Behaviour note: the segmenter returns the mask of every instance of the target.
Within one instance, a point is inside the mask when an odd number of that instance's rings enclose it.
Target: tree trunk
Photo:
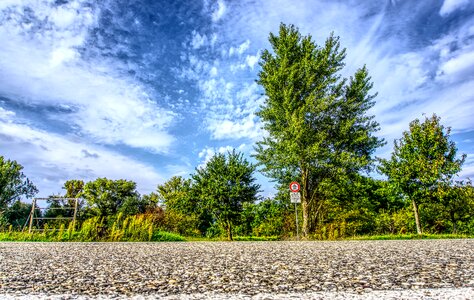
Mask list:
[[[450,213],[451,217],[451,221],[453,225],[453,228],[452,233],[455,234],[457,233],[456,222],[455,215],[454,211],[451,211]]]
[[[228,222],[227,225],[227,233],[228,239],[229,241],[233,241],[232,233],[232,229],[231,222]]]
[[[303,237],[307,238],[309,236],[310,230],[310,229],[313,228],[312,223],[311,225],[312,219],[310,215],[311,211],[310,202],[309,183],[308,172],[306,169],[302,169],[302,181],[301,185],[302,189],[302,213],[303,217],[302,232]]]
[[[302,233],[303,237],[307,237],[309,233],[309,215],[308,200],[303,195],[302,200],[302,212],[303,216]]]
[[[418,206],[415,201],[416,200],[412,200],[413,207],[415,219],[416,224],[417,234],[421,235],[422,233],[422,231],[420,221],[419,215]]]

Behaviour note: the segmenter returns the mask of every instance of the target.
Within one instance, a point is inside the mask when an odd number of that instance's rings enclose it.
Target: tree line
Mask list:
[[[446,233],[446,232],[474,234],[474,190],[470,180],[459,180],[456,176],[461,171],[466,155],[458,156],[456,145],[450,138],[450,128],[442,126],[440,118],[434,114],[422,120],[416,119],[394,144],[394,149],[389,159],[379,159],[374,156],[375,151],[387,142],[375,135],[380,128],[370,110],[375,104],[376,93],[371,92],[373,85],[366,66],[361,67],[349,78],[341,77],[346,51],[340,45],[339,38],[331,34],[322,45],[317,45],[310,35],[303,37],[295,26],[281,24],[278,35],[271,33],[269,39],[272,48],[262,52],[257,82],[262,86],[266,99],[257,114],[267,134],[255,146],[255,164],[250,163],[243,154],[235,151],[215,155],[205,166],[198,168],[189,178],[175,177],[157,186],[156,192],[140,196],[133,181],[101,178],[85,183],[81,180],[70,180],[64,183],[65,197],[81,198],[80,215],[83,220],[95,216],[112,219],[118,214],[147,216],[161,229],[189,236],[225,236],[230,240],[236,235],[291,237],[295,232],[294,209],[290,204],[288,186],[291,181],[300,181],[302,198],[301,211],[303,236],[323,239],[368,234],[393,234],[413,232]],[[28,204],[18,201],[22,197],[33,197],[37,192],[36,187],[27,179],[18,163],[0,158],[0,226],[20,225],[28,210]],[[272,199],[263,199],[258,196],[260,186],[256,183],[255,174],[259,170],[274,181],[278,192]],[[49,216],[63,216],[71,212],[60,209],[71,204],[51,201],[50,206],[57,208],[43,213]],[[376,179],[368,175],[376,171],[386,179]]]

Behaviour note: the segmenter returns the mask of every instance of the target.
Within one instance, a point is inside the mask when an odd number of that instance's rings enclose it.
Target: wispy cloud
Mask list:
[[[246,150],[248,150],[248,146],[244,143],[236,147],[228,145],[224,146],[216,147],[211,147],[207,146],[199,152],[198,156],[201,162],[198,167],[199,168],[205,167],[207,164],[211,159],[213,157],[217,154],[228,154],[226,153],[231,152],[235,149],[237,151],[242,152]]]
[[[164,177],[156,172],[152,167],[143,163],[113,152],[102,147],[82,141],[74,137],[63,136],[36,129],[17,122],[14,113],[1,109],[0,114],[0,148],[2,148],[2,155],[17,161],[24,166],[24,172],[33,182],[41,187],[39,196],[45,196],[55,193],[62,193],[61,188],[65,181],[71,179],[93,180],[99,177],[107,177],[113,179],[128,179],[137,182],[139,190],[144,193],[151,192],[156,184],[164,181]]]
[[[87,1],[73,1],[59,6],[53,1],[10,1],[15,6],[6,6],[0,11],[2,50],[0,54],[0,75],[2,82],[0,93],[12,101],[42,106],[66,106],[72,108],[68,114],[58,113],[51,118],[72,126],[74,130],[90,138],[93,142],[105,144],[122,144],[155,152],[166,152],[175,139],[166,131],[174,119],[174,113],[158,106],[142,85],[131,77],[120,72],[124,67],[122,62],[111,59],[95,59],[83,57],[79,49],[84,45],[88,32],[96,25],[99,9]]]
[[[445,16],[453,12],[458,9],[461,9],[465,7],[469,4],[469,0],[445,0],[440,10],[440,15]]]

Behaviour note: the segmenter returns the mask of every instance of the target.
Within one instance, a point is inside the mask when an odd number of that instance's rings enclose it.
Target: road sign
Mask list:
[[[301,194],[298,192],[290,192],[290,197],[291,203],[300,203],[301,201]]]
[[[294,181],[295,182],[291,182],[290,185],[290,191],[293,192],[299,192],[300,188],[300,184],[298,182]]]

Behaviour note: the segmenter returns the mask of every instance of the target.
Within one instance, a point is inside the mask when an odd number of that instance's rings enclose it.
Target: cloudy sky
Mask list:
[[[474,177],[474,1],[466,0],[377,0],[371,1],[299,0],[216,0],[175,1],[165,0],[0,0],[0,155],[17,161],[24,166],[24,172],[40,189],[39,197],[60,192],[62,184],[68,179],[92,180],[98,177],[136,180],[140,193],[148,193],[173,175],[187,176],[215,153],[237,148],[249,156],[255,143],[262,135],[258,118],[253,115],[263,101],[261,88],[255,82],[259,68],[259,53],[270,45],[267,40],[269,32],[277,32],[280,22],[296,25],[304,35],[311,34],[320,45],[332,31],[341,38],[342,45],[348,49],[344,77],[366,64],[374,82],[374,91],[378,92],[377,103],[372,112],[381,126],[380,136],[389,143],[377,152],[377,156],[386,157],[411,120],[436,113],[446,126],[451,126],[459,151],[468,155],[462,175]],[[259,175],[265,197],[272,193],[272,184]]]

